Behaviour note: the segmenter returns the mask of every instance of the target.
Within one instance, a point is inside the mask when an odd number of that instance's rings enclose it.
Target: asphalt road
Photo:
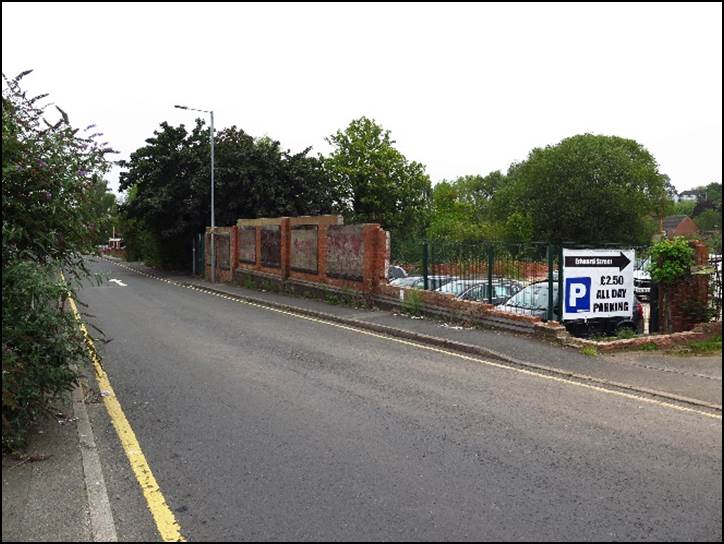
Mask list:
[[[107,373],[160,486],[188,540],[504,540],[638,540],[701,541],[722,539],[722,419],[479,363],[363,333],[247,305],[160,282],[101,261],[92,267],[119,281],[85,288],[79,293],[92,322],[113,340],[98,347]],[[90,409],[120,539],[158,539],[153,523],[101,404]]]

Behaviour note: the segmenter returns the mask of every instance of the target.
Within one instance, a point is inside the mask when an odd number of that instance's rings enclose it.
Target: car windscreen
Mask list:
[[[507,301],[504,305],[531,310],[546,310],[548,307],[548,287],[547,283],[537,283],[529,286],[516,294]],[[554,286],[554,298],[557,294],[557,290]]]

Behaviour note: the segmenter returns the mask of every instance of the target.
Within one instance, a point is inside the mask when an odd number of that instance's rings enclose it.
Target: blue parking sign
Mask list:
[[[566,313],[573,313],[590,312],[591,308],[591,283],[592,281],[590,277],[578,277],[576,278],[566,278],[565,291],[565,309]]]

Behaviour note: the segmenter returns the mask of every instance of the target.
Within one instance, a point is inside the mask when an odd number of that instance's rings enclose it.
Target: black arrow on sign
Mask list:
[[[620,251],[620,256],[599,256],[595,255],[587,256],[565,256],[565,267],[609,267],[619,267],[619,271],[621,271],[627,267],[632,261],[621,252]]]

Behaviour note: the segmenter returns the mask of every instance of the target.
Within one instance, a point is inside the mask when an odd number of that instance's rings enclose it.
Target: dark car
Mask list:
[[[387,277],[389,281],[395,280],[400,278],[404,278],[408,276],[407,272],[401,267],[396,265],[390,265],[387,271]]]
[[[614,335],[620,329],[630,329],[639,334],[643,333],[644,318],[642,305],[638,300],[634,300],[634,306],[631,318],[627,317],[612,317],[582,320],[568,320],[562,323],[573,336],[588,337],[601,334],[606,335]],[[547,317],[548,299],[549,290],[547,281],[532,283],[514,295],[506,302],[497,306],[498,309],[508,312],[534,316],[545,319]],[[554,305],[553,319],[558,321],[558,283],[553,283]]]

